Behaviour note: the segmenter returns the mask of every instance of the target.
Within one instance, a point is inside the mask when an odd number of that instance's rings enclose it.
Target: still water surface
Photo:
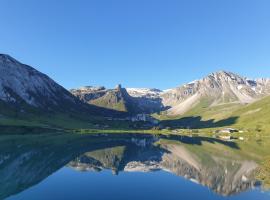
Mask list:
[[[201,138],[175,137],[161,137],[129,135],[104,136],[78,137],[57,135],[42,137],[30,138],[19,136],[8,137],[0,139],[1,144],[6,148],[1,148],[0,159],[0,199],[21,200],[81,199],[104,200],[112,199],[119,200],[147,199],[164,200],[194,199],[215,200],[261,200],[270,199],[270,193],[261,189],[260,183],[255,179],[254,172],[258,166],[257,160],[242,152],[236,143],[216,140],[208,140]]]

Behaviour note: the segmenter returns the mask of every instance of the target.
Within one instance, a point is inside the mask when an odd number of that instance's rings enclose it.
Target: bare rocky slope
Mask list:
[[[270,95],[270,79],[265,79],[251,80],[230,72],[220,71],[219,72],[213,73],[202,79],[184,85],[170,90],[162,94],[163,104],[170,107],[167,113],[173,115],[180,115],[185,113],[196,106],[203,103],[204,104],[200,106],[209,107],[233,103],[244,104],[248,104],[260,99],[265,96]]]
[[[0,116],[23,116],[27,113],[34,113],[38,115],[42,113],[68,113],[73,115],[77,114],[96,115],[103,115],[110,114],[110,110],[103,109],[93,106],[84,103],[74,96],[67,90],[58,84],[46,75],[27,65],[21,63],[8,55],[0,54]]]
[[[76,105],[77,101],[70,93],[47,76],[39,72],[33,68],[27,65],[23,64],[11,57],[7,55],[0,54],[0,99],[4,102],[12,104],[25,104],[33,107],[42,109],[47,110],[51,110],[56,107],[58,108],[65,107],[64,105],[66,104],[71,107]]]
[[[230,72],[220,71],[219,72],[213,73],[203,78],[181,86],[179,87],[163,91],[157,89],[139,88],[128,88],[126,89],[122,88],[125,94],[120,97],[116,94],[117,89],[106,89],[103,87],[85,87],[71,90],[71,92],[85,102],[103,107],[124,111],[131,111],[126,107],[132,107],[131,104],[133,104],[133,108],[139,113],[149,113],[165,111],[163,114],[170,115],[182,115],[190,111],[195,108],[201,107],[208,108],[218,106],[224,106],[234,104],[239,104],[243,105],[252,103],[270,94],[270,79],[263,79],[251,80],[249,79]],[[125,105],[120,103],[125,101]],[[117,98],[120,101],[116,101]]]

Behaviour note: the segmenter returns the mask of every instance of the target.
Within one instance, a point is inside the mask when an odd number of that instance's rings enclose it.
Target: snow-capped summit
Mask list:
[[[142,97],[155,98],[159,98],[163,91],[158,89],[152,88],[128,88],[126,89],[130,96],[137,97]]]
[[[72,89],[70,90],[72,94],[73,93],[83,93],[81,94],[86,93],[91,93],[101,91],[106,90],[106,88],[102,86],[83,86],[77,89]]]

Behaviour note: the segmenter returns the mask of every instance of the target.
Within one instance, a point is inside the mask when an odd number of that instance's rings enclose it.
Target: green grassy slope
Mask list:
[[[254,130],[260,132],[270,131],[270,96],[268,96],[251,104],[247,105],[232,103],[223,104],[214,106],[210,106],[209,100],[203,98],[202,101],[196,105],[189,111],[183,115],[179,116],[153,115],[156,118],[160,120],[166,126],[171,126],[181,128],[181,127],[200,128],[209,128],[213,127],[217,128],[222,127],[235,127],[243,129],[249,129]]]
[[[107,108],[119,111],[128,112],[128,108],[127,108],[125,100],[122,96],[120,92],[116,91],[111,91],[109,92],[103,96],[97,99],[91,101],[91,104],[95,105],[100,107]]]
[[[195,106],[193,109],[181,116],[174,116],[154,115],[154,117],[158,118],[165,127],[178,128],[187,128],[198,129],[213,128],[217,129],[223,127],[235,127],[240,129],[266,133],[266,132],[270,131],[270,96],[248,105],[244,105],[233,103],[214,106],[210,106],[208,101],[205,99]],[[90,116],[83,113],[42,113],[36,110],[30,110],[34,108],[27,108],[25,105],[22,109],[28,112],[19,112],[15,109],[0,101],[0,126],[18,126],[51,128],[64,129],[103,129],[106,125],[107,129],[118,130],[130,130],[132,122],[122,121],[108,121],[103,117],[95,115]],[[100,125],[97,128],[96,124]]]
[[[160,115],[158,115],[154,114],[153,116],[161,120],[179,119],[184,117],[199,116],[204,120],[209,120],[213,119],[215,121],[221,120],[231,116],[233,112],[242,107],[243,107],[243,105],[238,103],[226,103],[213,106],[211,105],[212,101],[206,98],[203,98],[202,100],[186,113],[180,116],[174,116],[166,115],[166,113],[165,112]]]
[[[209,120],[213,119],[215,121],[221,120],[227,118],[231,116],[233,112],[243,106],[243,105],[236,103],[227,103],[214,106],[211,106],[210,102],[206,99],[202,99],[202,101],[192,109],[183,115],[186,116],[201,116],[202,118],[202,120]]]
[[[130,114],[135,113],[139,113],[141,112],[141,108],[137,105],[137,103],[127,92],[125,88],[119,88],[117,89],[109,90],[107,93],[99,98],[90,101],[87,103],[100,107],[110,109],[122,112],[127,114],[128,113]]]
[[[241,108],[232,113],[232,116],[237,116],[238,118],[236,125],[240,127],[247,128],[254,128],[260,131],[264,131],[269,130],[270,132],[270,96],[264,98],[263,99]]]
[[[90,128],[94,128],[96,124],[115,126],[119,126],[122,127],[126,123],[114,123],[111,121],[107,121],[105,117],[121,117],[126,116],[124,112],[115,111],[111,109],[101,108],[96,106],[78,103],[78,108],[74,106],[74,109],[70,110],[57,110],[57,108],[52,110],[45,110],[30,106],[23,101],[18,102],[20,99],[14,103],[7,103],[1,100],[0,101],[0,128],[4,126],[25,127],[33,127],[50,128],[71,129]]]

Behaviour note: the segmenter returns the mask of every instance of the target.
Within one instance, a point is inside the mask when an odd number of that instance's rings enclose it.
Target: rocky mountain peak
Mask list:
[[[0,54],[0,62],[3,63],[7,63],[18,64],[22,64],[20,62],[10,56],[6,54]]]
[[[120,91],[122,88],[121,84],[117,84],[115,88],[116,90]]]
[[[77,89],[71,89],[70,92],[73,93],[77,93],[75,92],[82,93],[88,93],[102,91],[107,89],[103,86],[84,86],[82,87],[81,87]]]
[[[242,84],[245,82],[245,78],[238,75],[234,73],[225,71],[220,71],[213,73],[207,76],[206,79],[214,80],[215,81],[220,82],[224,81],[222,82],[236,82]]]
[[[255,80],[257,83],[266,84],[270,84],[270,78],[259,78]]]
[[[205,109],[212,106],[236,103],[245,104],[253,102],[265,96],[270,94],[270,79],[261,79],[251,80],[231,72],[223,71],[212,73],[203,78],[170,90],[162,91],[157,89],[143,88],[123,88],[120,83],[113,89],[107,89],[102,86],[85,86],[78,89],[73,89],[69,92],[45,75],[31,67],[21,63],[10,56],[5,54],[0,54],[0,101],[10,104],[19,105],[24,103],[37,108],[48,109],[52,110],[57,107],[63,107],[63,111],[67,107],[72,107],[75,111],[77,106],[86,105],[82,103],[87,103],[99,108],[103,108],[132,113],[150,113],[164,111],[168,114],[177,115],[183,114],[195,107],[203,106]]]
[[[21,63],[15,59],[8,55],[4,54],[0,54],[0,75],[1,73],[0,82],[0,100],[9,103],[16,104],[20,104],[24,103],[34,107],[39,108],[46,109],[50,107],[56,107],[62,105],[64,101],[68,104],[75,104],[74,101],[75,99],[70,93],[47,76],[31,67]]]
[[[265,79],[259,80],[259,81],[247,79],[246,77],[242,77],[234,73],[225,71],[217,71],[219,72],[212,73],[205,77],[201,79],[167,91],[162,94],[163,104],[166,106],[171,107],[168,112],[174,115],[182,114],[193,108],[201,103],[203,98],[205,102],[206,101],[209,107],[217,105],[223,105],[229,103],[238,103],[242,104],[251,103],[265,96],[270,94],[270,83]]]

